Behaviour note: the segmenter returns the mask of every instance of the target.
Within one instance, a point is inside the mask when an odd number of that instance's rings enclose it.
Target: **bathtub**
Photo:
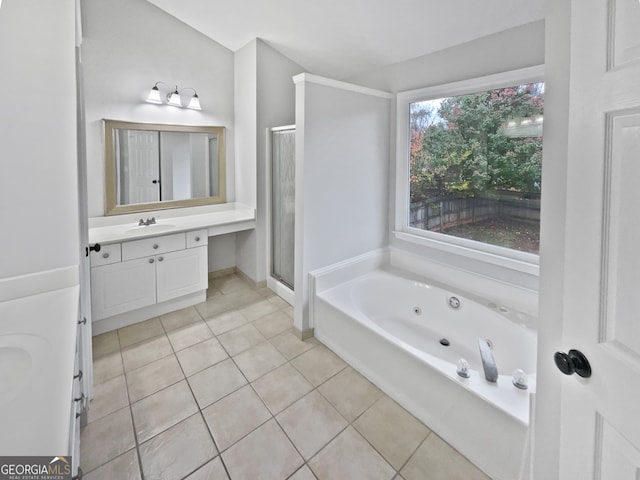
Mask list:
[[[315,336],[397,401],[495,480],[528,479],[530,399],[535,390],[536,338],[532,317],[501,304],[455,291],[443,285],[387,265],[381,265],[351,278],[342,271],[339,283],[315,281],[312,303]],[[499,374],[497,383],[485,381],[477,339],[489,339]],[[512,372],[517,369],[525,371],[528,384],[527,390],[517,388],[512,381]],[[465,359],[469,366],[469,379],[456,374],[459,359]],[[335,279],[335,269],[330,275]]]

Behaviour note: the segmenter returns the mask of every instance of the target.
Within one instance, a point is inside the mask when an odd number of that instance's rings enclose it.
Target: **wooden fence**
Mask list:
[[[472,223],[493,218],[506,218],[514,220],[535,223],[540,223],[540,198],[524,199],[508,194],[504,194],[494,197],[438,197],[411,203],[410,208],[409,226],[430,231],[443,231],[450,227]]]

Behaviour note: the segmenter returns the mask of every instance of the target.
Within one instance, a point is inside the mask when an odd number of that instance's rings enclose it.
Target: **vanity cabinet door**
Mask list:
[[[160,302],[203,290],[207,288],[208,281],[207,246],[202,246],[156,256],[157,280],[157,301]]]
[[[98,320],[156,303],[156,261],[154,257],[149,257],[91,268],[92,314],[93,320]]]

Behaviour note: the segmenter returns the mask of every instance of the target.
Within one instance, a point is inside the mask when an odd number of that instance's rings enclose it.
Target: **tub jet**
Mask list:
[[[448,339],[444,338],[441,338],[439,342],[440,344],[447,347],[450,346],[450,341]]]
[[[455,310],[459,309],[461,306],[461,302],[458,297],[452,296],[448,299],[448,303],[451,308]]]

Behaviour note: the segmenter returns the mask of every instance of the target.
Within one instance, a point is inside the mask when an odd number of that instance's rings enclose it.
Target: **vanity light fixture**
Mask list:
[[[166,96],[166,104],[169,105],[177,107],[183,107],[181,100],[181,94],[186,90],[192,90],[193,94],[186,108],[197,110],[201,110],[200,101],[195,89],[188,87],[178,90],[177,84],[173,90],[165,82],[157,82],[150,91],[148,96],[145,102],[157,104],[165,104],[163,98],[157,85],[163,85],[168,88],[168,92]]]
[[[182,106],[180,95],[176,85],[175,89],[168,97],[168,105],[175,106]]]

